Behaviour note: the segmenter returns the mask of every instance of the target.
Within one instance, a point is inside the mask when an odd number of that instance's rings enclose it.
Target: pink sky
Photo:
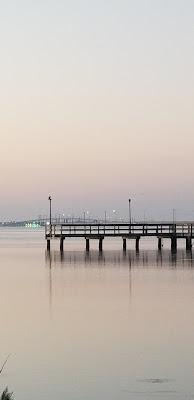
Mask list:
[[[47,213],[48,193],[53,194],[55,212],[78,215],[87,209],[94,215],[103,215],[105,208],[109,214],[115,208],[120,216],[127,216],[127,197],[133,198],[133,213],[142,218],[144,211],[151,218],[169,218],[174,207],[177,211],[177,218],[194,218],[194,185],[193,159],[194,137],[193,132],[194,54],[193,50],[194,34],[193,27],[194,7],[192,1],[183,2],[172,0],[167,3],[150,0],[148,8],[143,0],[135,2],[114,1],[109,4],[84,1],[62,2],[58,1],[22,2],[3,4],[0,20],[1,46],[0,105],[1,109],[0,124],[1,137],[0,160],[1,173],[0,180],[1,187],[0,218],[22,218]]]

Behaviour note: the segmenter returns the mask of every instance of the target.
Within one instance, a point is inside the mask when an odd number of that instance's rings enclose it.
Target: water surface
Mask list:
[[[73,400],[109,400],[190,399],[194,398],[194,326],[193,322],[194,298],[194,260],[191,253],[187,253],[182,245],[176,255],[170,252],[168,242],[162,252],[157,251],[156,242],[140,242],[140,252],[136,253],[132,242],[126,253],[123,253],[121,240],[104,241],[104,250],[101,255],[97,249],[97,242],[92,243],[92,249],[88,255],[84,249],[85,245],[83,241],[74,240],[65,242],[63,255],[59,251],[59,243],[54,241],[50,254],[45,251],[44,231],[9,229],[0,229],[0,360],[3,362],[9,352],[11,355],[0,379],[1,390],[7,385],[14,391],[16,400],[62,399]]]

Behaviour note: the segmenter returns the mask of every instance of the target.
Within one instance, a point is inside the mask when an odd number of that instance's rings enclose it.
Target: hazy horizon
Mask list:
[[[53,195],[53,213],[80,215],[87,210],[94,215],[103,216],[106,209],[109,215],[114,208],[120,217],[128,217],[128,198],[132,198],[132,210],[134,217],[159,218],[172,219],[172,208],[176,209],[176,219],[194,219],[194,174],[193,170],[194,124],[193,111],[194,89],[194,54],[193,50],[194,36],[193,22],[194,18],[194,1],[157,0],[115,1],[40,1],[16,0],[2,3],[0,18],[1,48],[0,102],[1,110],[0,126],[2,139],[0,154],[1,180],[0,220],[9,218],[16,219],[34,217],[48,213],[48,194]]]

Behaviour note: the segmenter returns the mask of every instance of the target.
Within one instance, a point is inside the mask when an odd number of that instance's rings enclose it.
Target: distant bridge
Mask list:
[[[47,225],[51,223],[49,223],[49,218],[45,217],[46,218],[39,218],[15,221],[11,220],[10,221],[0,222],[0,227],[22,227],[33,228],[44,227],[47,223]],[[73,224],[88,223],[93,223],[102,222],[102,220],[89,218],[85,219],[80,217],[66,217],[68,218],[62,217],[64,218],[61,217],[57,218],[52,218],[52,224],[68,224],[75,223]]]
[[[32,219],[34,220],[15,221],[10,221],[0,222],[0,227],[22,227],[35,228],[44,227],[45,225],[45,221],[36,219]]]

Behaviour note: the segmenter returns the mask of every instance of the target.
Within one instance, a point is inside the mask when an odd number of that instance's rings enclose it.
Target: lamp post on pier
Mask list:
[[[51,234],[51,230],[52,230],[51,226],[52,222],[52,207],[51,202],[52,204],[52,199],[50,195],[49,196],[48,198],[49,202],[49,217],[50,231],[50,236]]]
[[[175,224],[176,214],[176,209],[173,208],[173,213],[172,211],[173,219],[173,224]]]
[[[131,226],[131,221],[132,223],[131,218],[131,199],[130,198],[128,199],[129,205],[129,223]]]

